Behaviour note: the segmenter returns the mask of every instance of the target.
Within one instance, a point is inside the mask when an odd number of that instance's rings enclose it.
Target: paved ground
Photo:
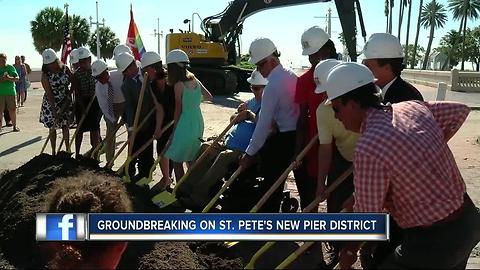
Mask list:
[[[18,126],[23,130],[19,133],[13,133],[10,128],[4,128],[0,135],[0,171],[17,168],[38,154],[48,134],[47,130],[38,121],[39,111],[43,93],[43,89],[29,90],[28,99],[24,107],[20,108],[18,115]],[[480,111],[472,111],[466,122],[457,134],[449,143],[467,185],[469,193],[476,204],[480,206],[480,146],[479,142],[480,132]],[[219,134],[228,123],[229,115],[233,113],[240,102],[251,97],[251,93],[241,93],[232,97],[216,97],[213,104],[209,103],[202,104],[202,110],[205,121],[205,137]],[[480,108],[480,94],[472,94],[453,92],[447,92],[447,100],[453,100],[465,103],[473,107]],[[480,268],[480,249],[478,245],[473,253],[468,267],[472,269]],[[436,89],[423,86],[417,86],[427,100],[435,100],[436,94]],[[84,134],[82,153],[87,152],[89,141],[88,134]],[[287,183],[287,187],[296,196],[296,188],[291,178]],[[117,150],[126,139],[126,135],[124,134],[117,139]],[[114,169],[119,167],[126,157],[124,152],[119,158]],[[105,127],[101,129],[104,137]],[[37,82],[32,87],[39,87]],[[46,152],[50,153],[49,145]],[[120,132],[124,131],[123,126]],[[155,179],[159,178],[158,174]]]

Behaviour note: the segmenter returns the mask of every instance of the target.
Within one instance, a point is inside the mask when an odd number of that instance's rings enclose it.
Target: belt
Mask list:
[[[454,221],[461,217],[462,213],[463,214],[466,207],[473,203],[467,193],[464,196],[464,201],[460,207],[456,210],[443,219],[432,224],[427,226],[421,226],[419,227],[426,228],[443,225],[450,222]]]

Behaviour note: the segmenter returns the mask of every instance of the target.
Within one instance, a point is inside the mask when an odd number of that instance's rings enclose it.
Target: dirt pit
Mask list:
[[[75,160],[65,153],[54,156],[45,154],[39,155],[15,170],[4,172],[0,177],[0,248],[0,268],[43,268],[46,263],[41,256],[41,249],[35,238],[35,214],[44,211],[45,196],[54,183],[62,178],[75,175],[84,171],[90,171],[96,174],[107,175],[115,179],[120,180],[113,172],[100,168],[94,160]],[[229,251],[222,243],[207,243],[193,242],[189,243],[175,242],[152,242],[130,242],[118,267],[124,269],[151,268],[160,269],[183,269],[188,268],[235,269],[242,268],[243,264],[242,260]],[[150,201],[150,197],[147,190],[133,186],[127,186],[136,212],[154,212],[159,210]]]

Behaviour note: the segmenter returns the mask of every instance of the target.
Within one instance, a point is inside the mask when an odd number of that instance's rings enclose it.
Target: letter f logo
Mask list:
[[[74,218],[73,214],[66,214],[62,216],[62,221],[58,223],[58,228],[61,228],[62,230],[62,240],[69,240],[69,229],[74,227],[72,226],[74,226],[73,222],[69,222],[74,219]]]

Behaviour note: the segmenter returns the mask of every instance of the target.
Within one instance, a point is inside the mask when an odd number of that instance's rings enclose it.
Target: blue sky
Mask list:
[[[129,7],[132,2],[136,23],[147,51],[152,50],[157,51],[157,38],[152,35],[157,26],[157,17],[160,21],[160,29],[165,34],[171,29],[188,29],[188,25],[182,23],[185,18],[191,19],[194,12],[198,13],[202,18],[219,13],[227,6],[229,0],[139,0],[135,1],[113,0],[99,0],[99,17],[105,19],[106,25],[112,28],[122,43],[126,40],[129,21]],[[308,4],[267,10],[257,13],[246,19],[242,37],[242,51],[247,52],[251,41],[257,37],[263,36],[271,38],[282,53],[281,59],[285,64],[297,67],[308,64],[308,60],[301,53],[300,37],[304,30],[314,25],[318,25],[323,28],[326,24],[326,20],[315,16],[326,16],[328,8],[332,8],[332,15],[337,17],[334,1],[330,3],[322,3]],[[13,61],[15,55],[24,54],[28,62],[33,68],[39,68],[41,64],[41,56],[35,51],[30,31],[30,22],[42,8],[50,6],[63,8],[64,3],[69,3],[69,14],[73,13],[88,19],[90,15],[95,18],[95,0],[90,0],[0,0],[3,12],[0,21],[2,28],[0,36],[0,51],[7,54],[9,63]],[[384,13],[384,0],[361,0],[367,35],[377,32],[385,32],[386,20]],[[433,47],[437,45],[441,37],[450,30],[459,28],[459,21],[454,21],[449,11],[446,27],[436,31]],[[414,42],[419,0],[413,0],[411,28],[409,43]],[[341,44],[338,39],[341,28],[338,19],[332,19],[332,38],[337,46],[337,50],[342,51]],[[420,36],[420,43],[424,48],[427,44],[428,30],[422,29]],[[393,33],[397,34],[398,12],[398,6],[394,6]],[[194,30],[200,33],[200,19],[195,15],[194,22]],[[401,39],[404,44],[406,32],[406,14],[405,16]],[[164,59],[164,39],[161,39],[161,55]],[[359,38],[358,50],[363,47],[363,39]],[[447,6],[447,0],[439,0],[439,2]],[[479,22],[468,21],[470,27]],[[431,1],[424,0],[424,4]]]

